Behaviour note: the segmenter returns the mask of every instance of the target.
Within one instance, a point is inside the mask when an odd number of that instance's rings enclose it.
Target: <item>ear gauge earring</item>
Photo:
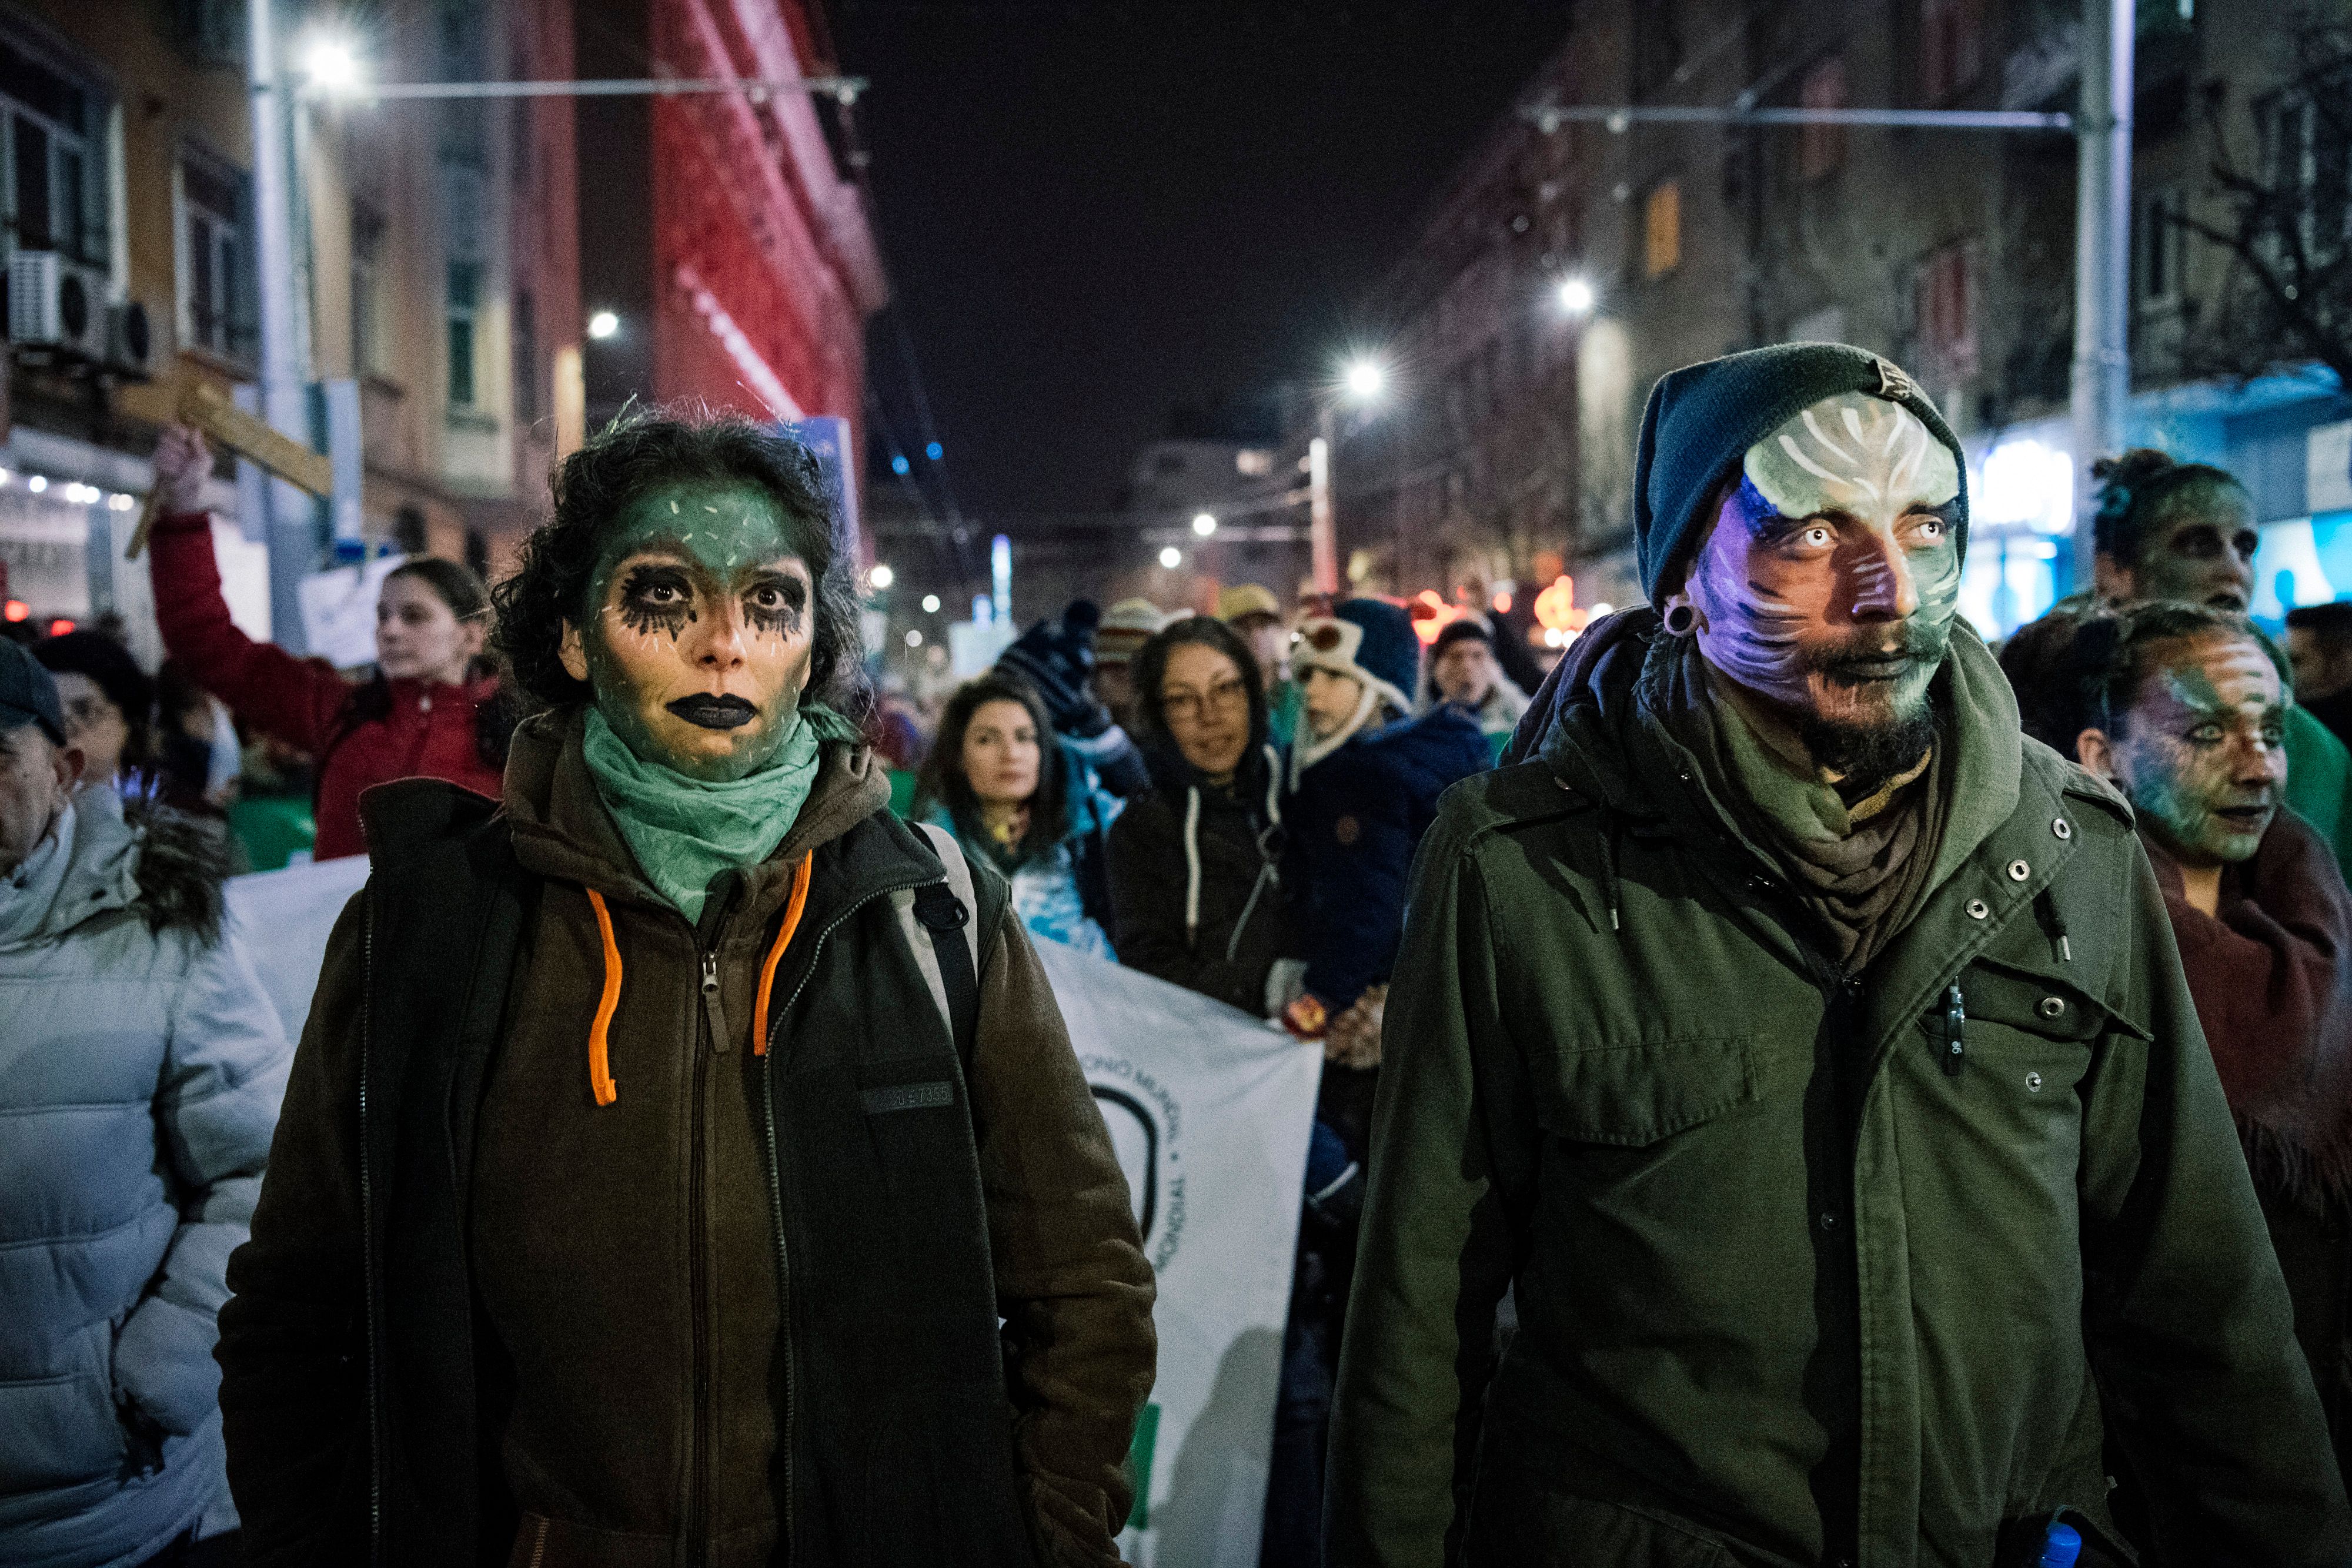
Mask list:
[[[1688,636],[1696,631],[1698,617],[1694,607],[1685,602],[1671,605],[1664,614],[1664,627],[1669,634],[1678,637]]]

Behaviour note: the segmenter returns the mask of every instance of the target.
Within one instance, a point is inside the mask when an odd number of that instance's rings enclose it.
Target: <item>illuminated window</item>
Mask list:
[[[1922,97],[1929,103],[1940,103],[1974,81],[1983,65],[1983,0],[1920,0],[1920,81]]]
[[[1809,181],[1820,179],[1842,165],[1845,155],[1845,129],[1841,124],[1807,123],[1801,129],[1800,159],[1802,176]],[[1848,107],[1846,73],[1843,56],[1832,56],[1817,63],[1802,79],[1800,105],[1806,110],[1838,110]]]
[[[1670,180],[1654,186],[1645,199],[1643,222],[1645,276],[1655,278],[1674,270],[1680,262],[1680,204],[1678,182]]]
[[[1957,379],[1974,374],[1977,359],[1972,271],[1968,245],[1957,241],[1932,252],[1918,267],[1914,277],[1914,298],[1919,360]]]

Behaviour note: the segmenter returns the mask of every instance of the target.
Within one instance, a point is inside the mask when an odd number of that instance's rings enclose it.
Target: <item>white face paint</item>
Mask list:
[[[1864,522],[1890,521],[1908,510],[1942,506],[1958,495],[1959,478],[1955,456],[1906,406],[1854,392],[1813,403],[1748,451],[1742,463],[1745,475],[1779,515],[1796,519],[1838,511]]]

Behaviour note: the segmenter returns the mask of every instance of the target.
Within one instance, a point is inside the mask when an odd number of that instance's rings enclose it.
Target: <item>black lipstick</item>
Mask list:
[[[688,723],[710,729],[731,729],[750,723],[757,716],[758,709],[745,698],[730,695],[698,694],[667,704],[668,711]]]

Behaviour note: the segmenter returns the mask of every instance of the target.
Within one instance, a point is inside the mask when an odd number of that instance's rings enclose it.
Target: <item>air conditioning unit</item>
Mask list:
[[[8,264],[8,336],[15,344],[28,347],[46,347],[95,360],[105,356],[108,325],[103,272],[74,262],[53,251],[16,251]]]
[[[105,360],[108,368],[129,379],[142,381],[152,378],[161,354],[152,318],[144,303],[128,299],[107,306],[107,336]]]

